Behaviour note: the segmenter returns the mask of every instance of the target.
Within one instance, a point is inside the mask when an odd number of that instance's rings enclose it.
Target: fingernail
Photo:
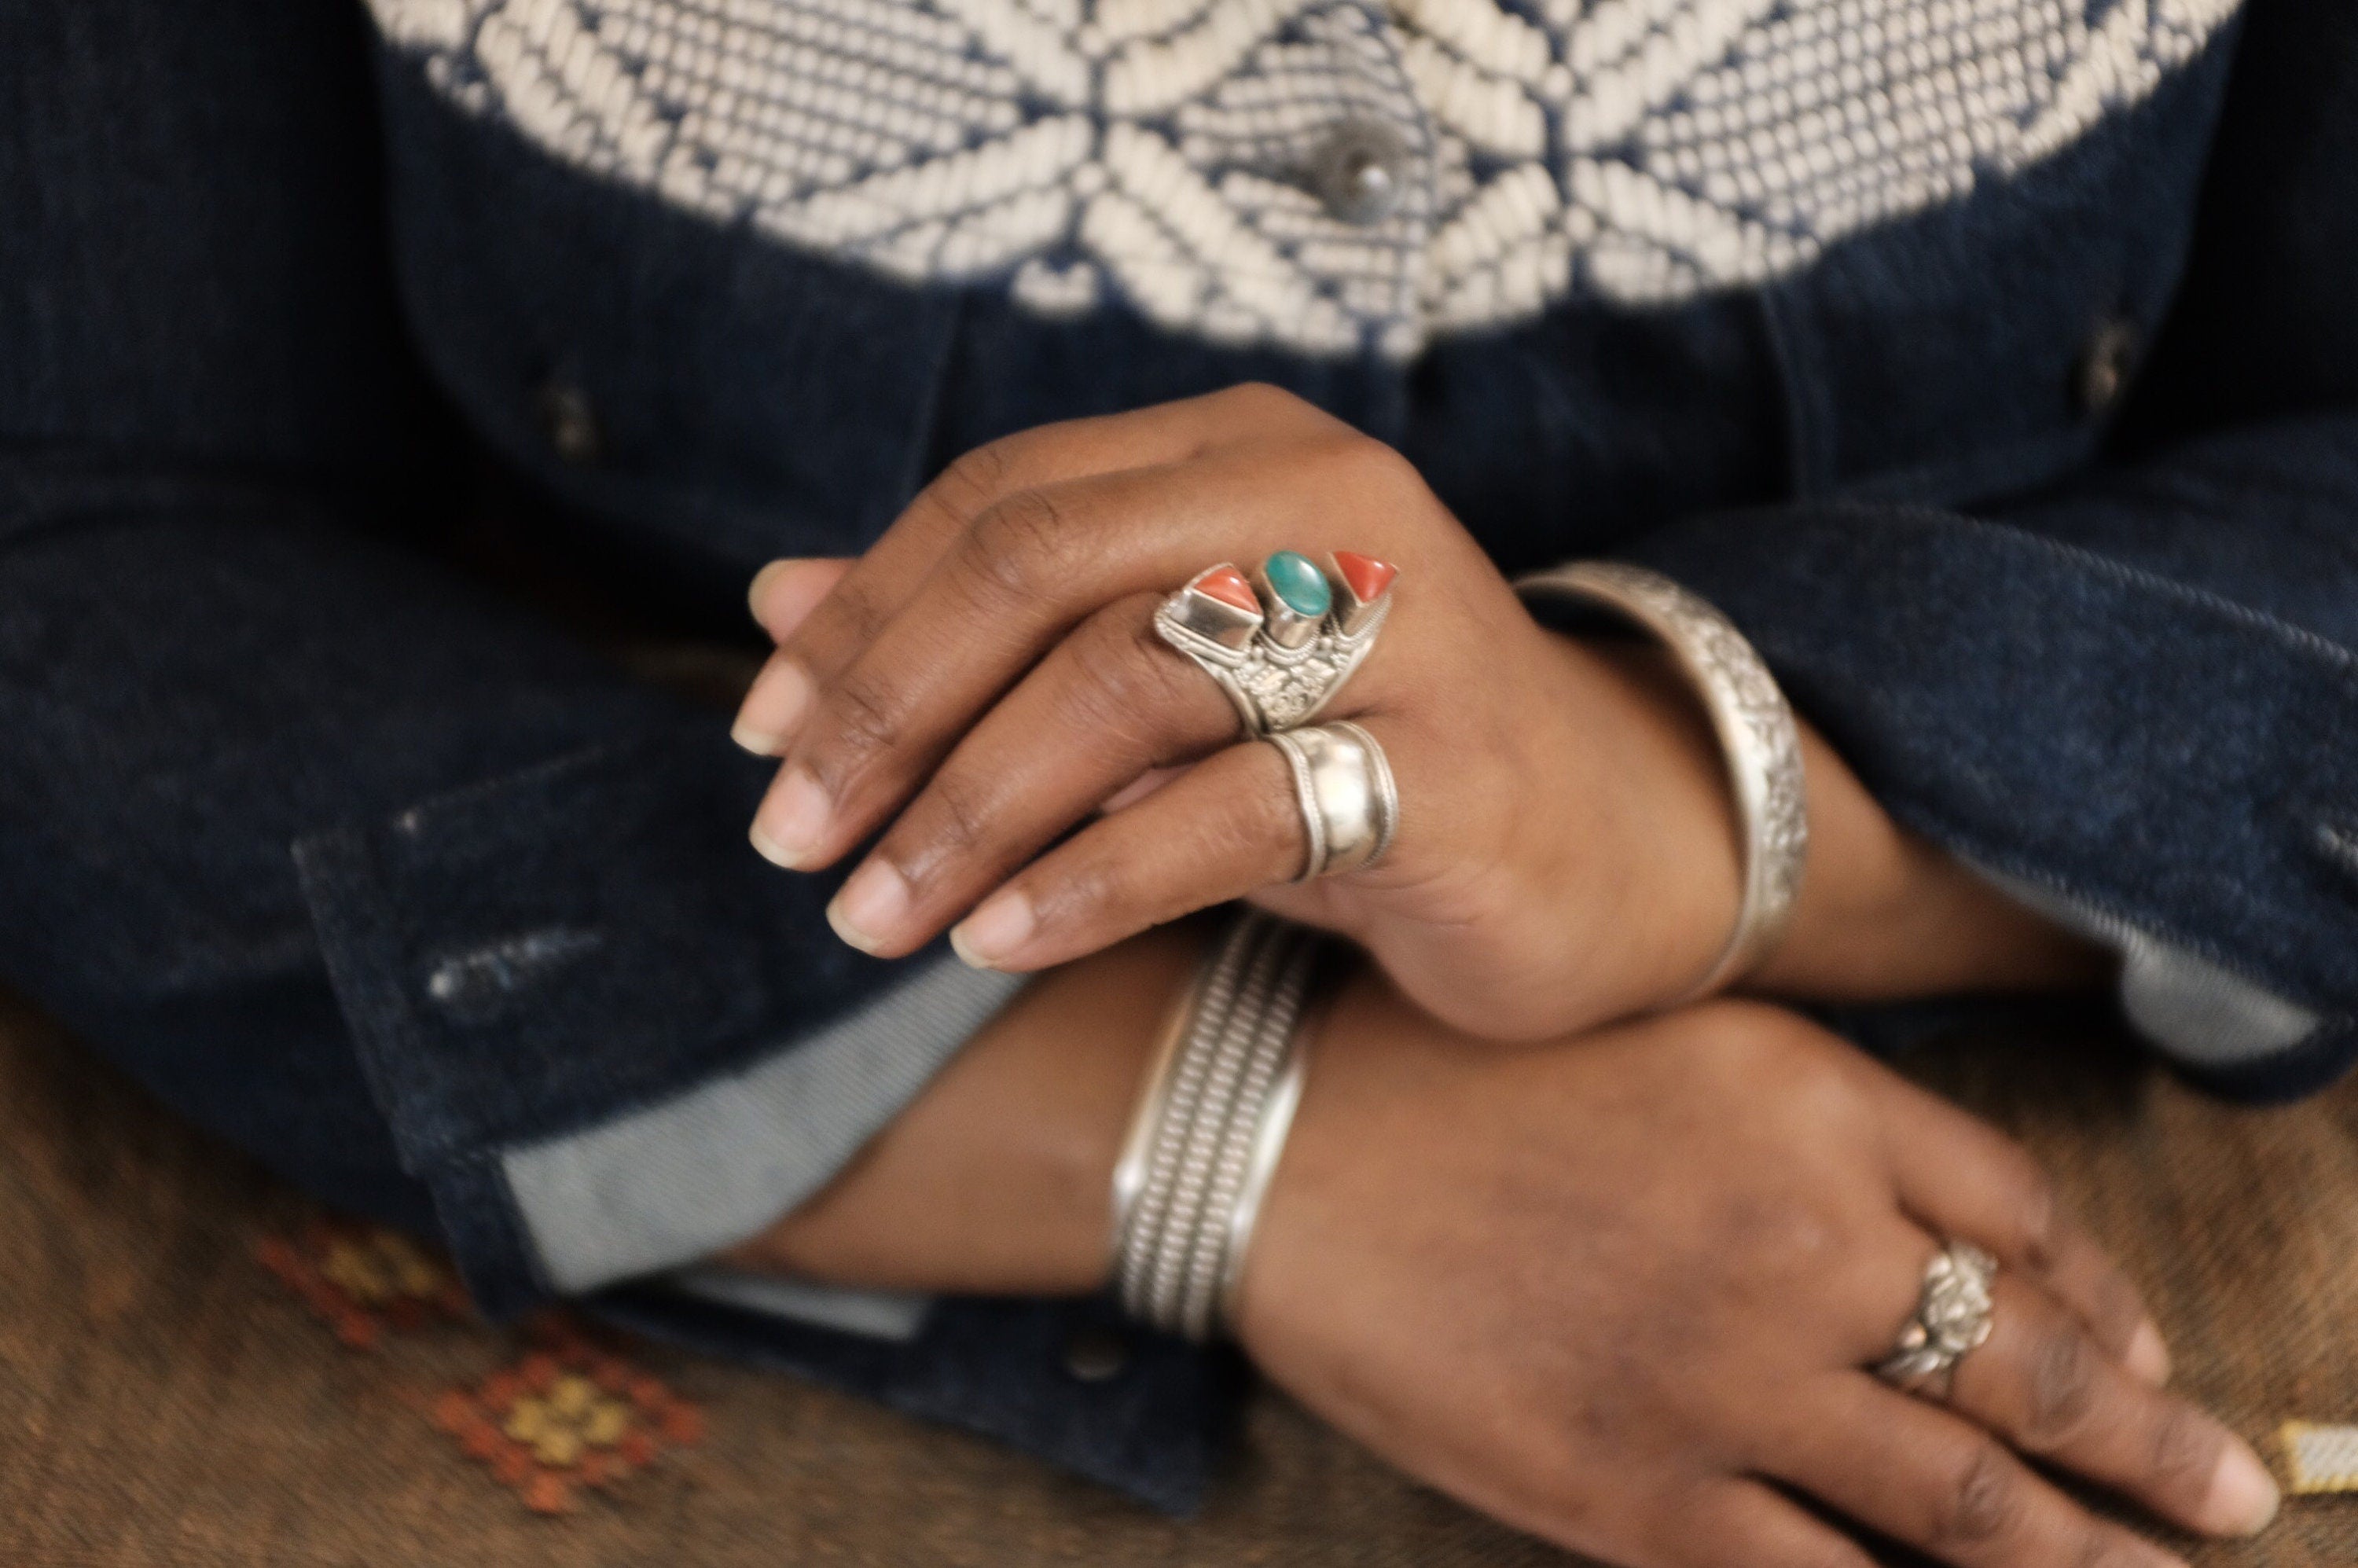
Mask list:
[[[2199,1517],[2200,1526],[2213,1534],[2241,1536],[2255,1535],[2270,1522],[2277,1511],[2281,1495],[2274,1479],[2257,1456],[2239,1440],[2230,1439],[2219,1460]]]
[[[948,934],[954,952],[971,968],[990,970],[1017,951],[1031,936],[1037,922],[1028,898],[1021,891],[1008,890],[993,895]]]
[[[744,750],[761,755],[778,755],[797,727],[812,696],[812,682],[798,665],[780,660],[763,670],[745,697],[731,730],[731,739]]]
[[[781,866],[795,868],[809,858],[827,829],[832,807],[824,789],[808,771],[797,763],[788,768],[757,813],[753,831],[753,843],[766,857]]]
[[[809,568],[817,564],[806,558],[784,558],[770,562],[758,571],[748,589],[748,605],[757,622],[764,623],[775,640],[783,641],[794,634],[823,599],[833,579],[814,574],[816,580],[797,594],[784,580],[798,568]]]
[[[790,560],[783,558],[770,561],[758,570],[749,585],[748,595],[748,606],[758,620],[767,587],[775,580],[778,574],[792,564]]]
[[[2156,1387],[2166,1386],[2170,1374],[2171,1363],[2166,1345],[2155,1325],[2147,1321],[2136,1329],[2124,1355],[2124,1365],[2131,1373]]]
[[[882,860],[871,860],[860,867],[827,907],[827,919],[838,935],[848,944],[864,952],[873,953],[888,940],[907,912],[910,901],[907,884],[896,869]]]

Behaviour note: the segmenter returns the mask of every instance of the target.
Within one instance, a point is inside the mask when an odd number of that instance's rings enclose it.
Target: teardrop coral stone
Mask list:
[[[1262,609],[1250,584],[1233,565],[1221,565],[1203,573],[1189,586],[1205,595],[1249,612],[1259,614]]]
[[[1398,568],[1390,564],[1353,552],[1336,551],[1333,556],[1336,566],[1354,596],[1362,603],[1371,603],[1386,591],[1398,574]]]

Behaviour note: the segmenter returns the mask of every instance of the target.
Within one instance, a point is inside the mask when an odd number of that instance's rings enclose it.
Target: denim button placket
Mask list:
[[[1062,1357],[1065,1372],[1076,1380],[1086,1383],[1105,1382],[1121,1374],[1130,1365],[1131,1351],[1128,1339],[1117,1329],[1100,1325],[1091,1325],[1076,1328],[1065,1340]]]
[[[1399,209],[1410,174],[1410,146],[1397,129],[1378,120],[1346,120],[1333,128],[1311,159],[1310,174],[1314,190],[1331,215],[1341,222],[1364,226],[1379,222]]]
[[[2136,368],[2141,340],[2136,324],[2124,317],[2106,318],[2093,332],[2074,372],[2074,395],[2082,413],[2092,417],[2104,416],[2116,406],[2125,394]]]
[[[561,378],[552,378],[538,387],[534,399],[534,410],[551,451],[568,465],[586,466],[597,462],[602,450],[602,438],[594,407],[586,393],[578,384]]]

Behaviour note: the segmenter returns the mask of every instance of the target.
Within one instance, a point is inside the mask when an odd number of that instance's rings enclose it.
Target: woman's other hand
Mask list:
[[[2089,1238],[2062,1217],[2034,1165],[2009,1141],[1795,1017],[1757,1004],[1709,1004],[1565,1044],[1501,1052],[1429,1023],[1369,980],[1346,992],[1317,1041],[1303,1102],[1242,1283],[1240,1336],[1260,1367],[1308,1405],[1411,1473],[1510,1523],[1625,1568],[1868,1568],[1870,1559],[1795,1498],[1962,1568],[2159,1568],[2179,1559],[2087,1511],[2029,1462],[2095,1482],[2193,1531],[2246,1534],[2271,1517],[2277,1492],[2246,1444],[2160,1387],[2168,1357],[2136,1293]],[[1960,1363],[1945,1404],[1901,1394],[1862,1369],[1887,1354],[1914,1309],[1927,1261],[1950,1238],[1975,1241],[2000,1259],[1993,1336]]]

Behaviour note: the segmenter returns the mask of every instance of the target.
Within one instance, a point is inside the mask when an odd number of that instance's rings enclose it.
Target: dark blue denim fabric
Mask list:
[[[826,881],[779,876],[751,857],[741,829],[765,771],[728,746],[721,720],[643,686],[439,558],[474,444],[557,508],[569,543],[674,589],[698,630],[741,636],[743,579],[773,555],[857,550],[957,450],[1023,425],[1262,378],[1293,387],[1402,449],[1509,569],[1607,549],[1661,564],[1726,606],[1898,816],[1974,859],[2117,914],[2313,1008],[2327,1027],[2219,1087],[2269,1095],[2322,1082],[2357,1050],[2358,462],[2358,15],[2335,0],[2256,0],[2233,85],[2225,39],[2144,103],[2011,183],[1847,241],[1808,270],[1759,289],[1636,313],[1569,303],[1522,327],[1445,341],[1409,365],[1228,351],[1165,337],[1118,310],[1053,323],[1017,312],[995,287],[906,289],[586,178],[449,105],[346,10],[300,0],[49,0],[0,8],[0,968],[174,1104],[331,1201],[442,1232],[493,1311],[542,1293],[495,1164],[504,1143],[590,1124],[793,1040],[892,982],[825,930]],[[608,1303],[618,1315],[991,1432],[1172,1507],[1199,1488],[1230,1368],[1157,1344],[1102,1386],[1068,1379],[1053,1348],[1096,1304],[948,1303],[913,1346],[882,1346],[634,1292]],[[2125,416],[2074,400],[2091,342],[2125,332],[2158,347]]]

